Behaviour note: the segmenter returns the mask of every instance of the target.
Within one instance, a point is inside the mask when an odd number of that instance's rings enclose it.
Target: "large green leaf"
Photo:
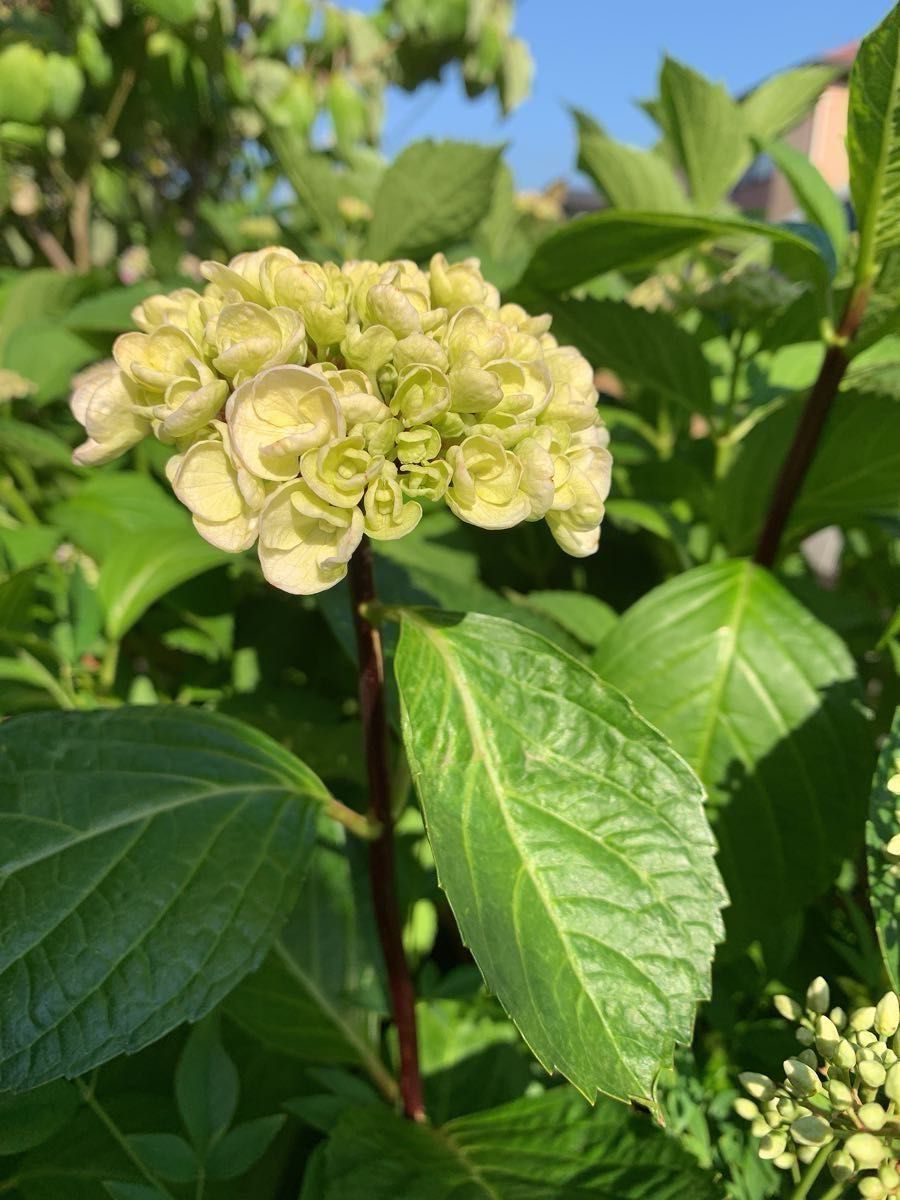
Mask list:
[[[689,1041],[696,1002],[707,995],[713,947],[720,934],[724,894],[712,857],[712,836],[702,811],[702,790],[685,764],[623,699],[578,662],[515,623],[483,616],[406,609],[394,663],[403,710],[403,734],[440,878],[465,939],[486,979],[545,1068],[558,1069],[591,1099],[599,1091],[623,1099],[634,1097],[652,1105],[655,1074],[671,1060],[675,1041]]]
[[[662,310],[649,311],[614,300],[548,299],[547,306],[553,317],[555,334],[563,340],[575,343],[596,368],[605,367],[616,373],[623,381],[645,387],[689,411],[708,412],[712,404],[710,373],[698,340],[683,330],[671,316]]]
[[[17,323],[4,340],[0,361],[3,367],[17,372],[34,384],[33,402],[42,403],[62,397],[69,391],[73,373],[99,357],[97,347],[87,339],[67,328],[58,320],[48,315]]]
[[[836,76],[837,68],[827,65],[805,65],[777,74],[764,81],[744,97],[741,103],[741,110],[746,129],[750,135],[763,142],[767,142],[787,131],[809,112],[823,89]]]
[[[116,334],[133,327],[131,316],[132,309],[149,296],[175,286],[175,282],[165,286],[156,280],[143,280],[128,286],[119,287],[82,299],[67,313],[64,324],[67,328],[79,332]]]
[[[27,716],[11,719],[0,730],[0,1087],[26,1089],[60,1076],[79,1074],[120,1053],[136,1051],[183,1021],[199,1019],[260,962],[296,898],[313,843],[316,816],[327,796],[323,785],[304,765],[262,734],[222,717],[174,707]]]
[[[837,523],[848,524],[866,517],[900,515],[900,397],[841,391],[834,406],[790,517],[786,533],[793,540],[827,525]],[[803,397],[789,397],[762,419],[740,444],[732,466],[721,485],[717,501],[729,546],[738,554],[750,550],[760,528],[778,471],[802,410]]]
[[[847,142],[850,166],[850,189],[860,235],[859,250],[860,274],[869,277],[885,252],[900,243],[900,6],[894,6],[880,25],[863,39],[851,70],[850,83]]]
[[[895,713],[892,729],[881,750],[872,786],[867,827],[867,851],[870,900],[883,959],[892,988],[900,992],[900,892],[897,863],[900,859],[893,846],[887,853],[887,846],[900,832],[898,813],[900,806],[900,708]]]
[[[301,1192],[301,1200],[511,1200],[691,1200],[713,1200],[721,1194],[691,1156],[649,1120],[613,1103],[602,1102],[592,1109],[568,1088],[557,1088],[537,1097],[524,1099],[484,1112],[464,1116],[436,1129],[405,1122],[383,1107],[348,1110],[335,1128],[313,1182]]]
[[[120,638],[153,603],[179,584],[228,561],[229,555],[205,542],[191,526],[178,529],[153,530],[137,538],[129,534],[122,536],[112,543],[102,565],[97,586],[98,595],[105,612],[106,633],[113,638]]]
[[[308,1062],[363,1064],[383,1085],[386,1073],[373,1047],[372,1012],[362,1005],[363,994],[378,998],[379,992],[370,912],[353,885],[353,864],[341,830],[329,820],[322,831],[295,908],[260,970],[244,980],[228,1001],[228,1013],[257,1038],[276,1049]]]
[[[61,438],[39,426],[4,416],[0,421],[0,454],[20,456],[33,466],[50,466],[72,468],[71,449]]]
[[[367,253],[377,259],[406,256],[414,258],[422,257],[468,235],[485,215],[491,204],[499,161],[499,149],[466,142],[435,142],[430,139],[414,143],[403,151],[385,173],[375,199],[373,218],[369,230]]]
[[[643,715],[665,733],[696,770],[709,792],[720,863],[733,905],[726,915],[730,936],[739,941],[759,935],[823,891],[862,835],[862,782],[866,775],[868,737],[852,660],[841,640],[792,598],[770,574],[746,561],[731,560],[692,569],[651,591],[623,615],[598,650],[594,662],[601,677],[623,690]]]
[[[68,535],[77,546],[102,563],[113,546],[122,541],[122,534],[138,535],[132,539],[139,542],[147,533],[164,528],[182,532],[190,526],[187,514],[171,494],[146,475],[135,472],[100,468],[88,472],[76,490],[54,506],[50,515],[54,523]]]
[[[702,208],[710,208],[719,204],[751,159],[750,146],[740,109],[721,84],[716,84],[677,60],[667,57],[661,69],[658,117],[669,145],[673,149],[684,172],[694,201]]]
[[[640,149],[615,141],[587,114],[574,110],[578,135],[578,166],[591,177],[612,207],[635,211],[677,212],[687,209],[687,198],[669,162],[655,151]]]
[[[807,217],[822,228],[829,238],[837,260],[841,261],[848,239],[847,220],[843,204],[829,184],[807,156],[783,141],[776,141],[765,144],[765,149],[770,159],[786,178],[799,205]]]
[[[609,209],[575,218],[556,230],[538,246],[519,287],[550,293],[565,291],[611,270],[648,266],[705,242],[726,238],[762,236],[795,252],[805,277],[824,289],[827,281],[826,267],[815,247],[805,239],[783,227],[735,218],[716,218],[677,213],[643,213]]]

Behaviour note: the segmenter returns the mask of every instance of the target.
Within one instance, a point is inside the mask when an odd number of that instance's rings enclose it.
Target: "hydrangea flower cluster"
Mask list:
[[[863,1200],[879,1200],[900,1195],[900,998],[891,990],[876,1005],[862,1007],[847,1015],[841,1008],[830,1008],[829,984],[819,976],[808,987],[805,1009],[788,996],[775,996],[775,1007],[784,1018],[798,1022],[796,1035],[804,1049],[784,1062],[785,1079],[779,1086],[766,1075],[746,1071],[739,1078],[748,1095],[735,1101],[735,1111],[750,1122],[751,1133],[759,1139],[759,1156],[786,1170],[811,1162],[828,1147],[827,1165],[838,1184],[855,1180]]]
[[[272,247],[202,267],[208,284],[201,293],[187,288],[147,299],[132,313],[139,330],[118,337],[111,360],[87,370],[78,380],[70,404],[88,437],[73,455],[78,464],[106,463],[150,433],[175,448],[167,469],[172,486],[203,538],[226,551],[239,552],[256,544],[265,578],[291,593],[313,594],[340,581],[360,538],[395,539],[416,528],[424,501],[443,501],[460,519],[490,530],[544,518],[561,548],[578,557],[596,551],[612,464],[589,364],[573,347],[557,345],[547,316],[532,316],[515,304],[503,304],[473,258],[452,265],[436,254],[426,272],[411,261],[328,263],[304,262],[288,249]]]

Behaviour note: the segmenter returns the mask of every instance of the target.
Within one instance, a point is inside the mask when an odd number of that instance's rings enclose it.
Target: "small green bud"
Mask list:
[[[786,1133],[773,1131],[766,1134],[761,1140],[758,1149],[759,1158],[766,1160],[773,1160],[785,1152],[787,1144]]]
[[[807,1049],[795,1055],[798,1060],[805,1063],[815,1070],[818,1068],[819,1060],[814,1050]]]
[[[887,1068],[895,1064],[898,1060],[898,1056],[893,1050],[887,1047],[881,1057],[882,1064]]]
[[[883,1141],[871,1133],[860,1132],[850,1136],[845,1143],[845,1148],[856,1164],[859,1169],[878,1168],[885,1157],[885,1147]]]
[[[864,1127],[871,1132],[877,1132],[881,1130],[884,1125],[887,1118],[887,1114],[884,1108],[879,1104],[875,1102],[870,1102],[861,1106],[857,1114]]]
[[[822,1014],[826,1012],[830,1006],[830,991],[828,982],[820,975],[810,983],[806,995],[806,1004],[808,1009],[816,1013]]]
[[[821,1150],[821,1146],[806,1145],[802,1145],[797,1148],[796,1157],[800,1163],[807,1164],[813,1161]]]
[[[887,1098],[895,1103],[900,1103],[900,1063],[892,1065],[886,1073],[886,1079],[884,1085],[884,1090]]]
[[[880,1063],[871,1061],[865,1061],[858,1064],[857,1069],[857,1074],[866,1086],[877,1089],[885,1083],[886,1075],[884,1068]]]
[[[816,1047],[820,1055],[827,1060],[831,1058],[841,1039],[838,1029],[828,1016],[820,1015],[817,1019],[815,1026],[815,1035]]]
[[[783,1170],[789,1170],[796,1164],[797,1156],[790,1151],[786,1151],[773,1160],[773,1165],[777,1168]]]
[[[853,1159],[842,1148],[833,1152],[827,1160],[831,1176],[838,1182],[845,1182],[852,1177],[856,1169]]]
[[[831,1060],[834,1065],[844,1070],[851,1070],[856,1066],[857,1058],[856,1050],[850,1042],[846,1039],[841,1039],[832,1056]]]
[[[900,834],[896,834],[884,845],[883,852],[888,860],[894,862],[900,860]]]
[[[819,1078],[815,1070],[806,1063],[797,1058],[786,1059],[783,1065],[787,1082],[795,1095],[806,1097],[814,1094],[821,1087]]]
[[[800,1115],[803,1110],[790,1098],[785,1097],[777,1101],[777,1111],[782,1119],[790,1122]]]
[[[811,1046],[814,1040],[814,1033],[807,1025],[801,1025],[796,1028],[795,1035],[797,1040],[804,1046]]]
[[[827,1091],[832,1104],[837,1108],[847,1108],[853,1105],[853,1093],[849,1086],[841,1080],[835,1079],[829,1079],[827,1086]]]
[[[854,1011],[849,1018],[849,1028],[853,1031],[866,1031],[871,1029],[875,1019],[875,1006],[865,1006]]]
[[[767,1135],[770,1131],[770,1126],[762,1115],[752,1120],[750,1127],[750,1135],[759,1139]]]
[[[746,1097],[738,1097],[734,1102],[733,1106],[735,1113],[743,1119],[751,1121],[760,1116],[759,1110],[756,1104],[751,1100]]]
[[[894,991],[889,991],[877,1002],[875,1014],[875,1029],[883,1037],[891,1037],[900,1027],[900,1000]]]
[[[776,1092],[775,1084],[768,1076],[755,1072],[744,1072],[739,1075],[739,1080],[744,1089],[753,1099],[764,1102],[773,1098]]]
[[[812,1115],[804,1115],[796,1119],[790,1126],[790,1133],[795,1142],[802,1146],[813,1147],[818,1147],[823,1145],[832,1138],[831,1128],[828,1122],[820,1117]]]
[[[836,1007],[831,1010],[829,1016],[832,1021],[838,1030],[842,1030],[845,1026],[847,1022],[847,1014],[841,1007]]]
[[[888,1191],[895,1191],[900,1185],[900,1173],[892,1163],[883,1163],[878,1172],[878,1177]]]
[[[862,1030],[856,1034],[857,1045],[866,1048],[875,1046],[878,1040],[875,1034],[869,1030]]]
[[[779,1014],[786,1020],[791,1021],[798,1021],[802,1015],[802,1010],[799,1004],[789,996],[782,994],[777,994],[773,999],[774,1006]]]
[[[887,1193],[883,1185],[877,1177],[873,1176],[865,1176],[859,1182],[859,1193],[863,1200],[883,1200]]]
[[[763,1116],[767,1123],[772,1128],[776,1128],[782,1124],[782,1118],[777,1110],[773,1108],[767,1108],[763,1115]]]

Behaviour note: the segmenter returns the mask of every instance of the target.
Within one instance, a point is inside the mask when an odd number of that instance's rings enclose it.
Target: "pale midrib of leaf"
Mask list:
[[[451,1152],[463,1168],[473,1183],[481,1189],[488,1200],[503,1200],[502,1196],[485,1178],[475,1163],[466,1155],[465,1151],[454,1139],[449,1128],[435,1128],[432,1132]]]
[[[857,272],[857,279],[869,280],[874,269],[882,205],[882,191],[886,181],[891,153],[899,149],[895,135],[896,110],[900,96],[900,34],[895,29],[893,38],[894,54],[893,63],[885,59],[891,78],[890,93],[892,102],[881,126],[881,135],[875,167],[869,189],[868,202],[860,224]],[[853,81],[863,88],[863,101],[877,112],[878,106],[870,103],[867,82],[863,72],[858,71]]]
[[[25,1053],[32,1055],[37,1045],[73,1016],[98,993],[124,962],[142,946],[181,898],[209,857],[217,842],[229,825],[251,801],[247,797],[242,803],[231,809],[213,831],[211,837],[178,890],[172,895],[153,920],[108,968],[105,974],[77,1003],[66,1010],[49,1026],[42,1028],[38,1039],[30,1045],[0,1059],[0,1065]],[[285,798],[274,813],[246,889],[238,895],[228,920],[224,921],[218,935],[210,944],[203,962],[195,970],[196,975],[202,975],[202,968],[213,955],[246,895],[251,889],[253,880],[265,862],[271,841],[289,799]],[[149,829],[152,822],[148,822],[135,839],[110,865],[105,875],[109,874],[121,864]],[[0,973],[0,977],[25,957],[34,946],[13,958]],[[63,921],[74,915],[84,898],[64,916]],[[134,1030],[131,1037],[139,1035],[139,1030]],[[42,932],[41,941],[47,935]]]
[[[444,650],[440,642],[427,625],[419,625],[444,664],[449,678],[454,684],[465,715],[468,734],[474,751],[473,762],[481,762],[495,796],[509,837],[521,862],[520,873],[527,875],[547,914],[566,953],[566,959],[580,986],[582,996],[588,998],[616,1053],[623,1068],[632,1081],[635,1096],[641,1096],[643,1090],[622,1052],[618,1039],[596,1001],[578,963],[578,958],[573,951],[567,934],[560,926],[557,913],[549,901],[540,878],[529,865],[529,857],[521,846],[503,800],[504,790],[480,732],[480,726],[468,685]],[[467,850],[471,856],[468,840],[468,813],[472,798],[472,789],[468,785],[462,808],[461,821],[465,833]],[[518,927],[517,908],[513,905],[514,921]],[[529,972],[523,968],[523,977],[528,980]],[[540,1016],[540,1011],[531,1000],[536,1013]],[[517,942],[517,950],[521,956],[521,944]],[[555,1063],[546,1065],[549,1069],[557,1067]],[[519,880],[513,886],[514,897]],[[532,1046],[537,1058],[541,1057]]]
[[[343,1013],[318,986],[314,979],[291,954],[283,939],[279,938],[274,944],[273,950],[290,975],[305,992],[345,1040],[357,1053],[360,1061],[374,1078],[383,1079],[386,1073],[384,1065],[368,1043]]]
[[[733,665],[738,639],[740,621],[746,609],[750,578],[750,571],[746,566],[729,615],[720,645],[719,667],[710,692],[706,721],[694,764],[701,778],[705,777],[724,693]]]
[[[0,872],[0,884],[20,871],[104,835],[157,816],[199,803],[233,794],[245,794],[251,786],[257,799],[266,796],[269,790],[275,793],[308,794],[294,789],[284,782],[274,781],[270,789],[262,790],[250,784],[214,788],[195,792],[165,804],[158,804],[150,808],[132,811],[115,820],[80,831],[77,836],[56,845],[30,857],[7,861]],[[0,822],[6,820],[16,822],[22,819],[31,819],[12,812],[0,812]],[[145,781],[148,773],[140,771],[129,772],[117,769],[115,775],[133,775]],[[155,772],[159,777],[195,783],[191,778]],[[45,772],[36,772],[39,776]]]

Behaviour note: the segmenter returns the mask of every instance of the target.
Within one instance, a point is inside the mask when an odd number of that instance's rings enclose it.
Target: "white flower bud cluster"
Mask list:
[[[560,346],[550,332],[550,316],[532,316],[515,304],[503,304],[473,259],[451,265],[439,254],[424,271],[411,261],[320,264],[301,260],[289,250],[273,247],[202,266],[209,285],[151,297],[133,312],[140,332],[124,333],[115,343],[112,360],[80,375],[70,405],[88,435],[73,457],[82,464],[107,462],[150,433],[176,449],[167,469],[175,494],[190,510],[199,533],[216,546],[235,553],[256,544],[265,578],[284,591],[307,594],[330,587],[345,575],[349,558],[362,538],[394,539],[412,531],[422,515],[421,500],[444,501],[460,519],[491,530],[545,518],[560,547],[579,557],[596,551],[611,471],[607,432],[599,416],[591,366],[573,347]]]
[[[808,987],[805,1008],[786,995],[775,996],[775,1008],[785,1019],[798,1022],[797,1037],[804,1049],[784,1062],[785,1079],[779,1086],[767,1076],[749,1071],[739,1077],[748,1096],[735,1101],[735,1111],[750,1122],[751,1133],[759,1139],[758,1154],[786,1171],[811,1162],[827,1147],[827,1164],[834,1179],[840,1183],[855,1181],[862,1200],[883,1200],[900,1195],[900,998],[891,990],[876,1005],[861,1007],[848,1015],[840,1008],[830,1006],[830,990],[825,980],[819,976]]]

